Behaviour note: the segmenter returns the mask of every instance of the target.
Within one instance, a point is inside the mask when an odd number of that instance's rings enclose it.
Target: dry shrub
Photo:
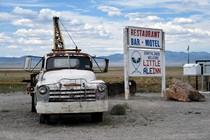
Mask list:
[[[114,106],[113,107],[110,112],[111,115],[125,115],[126,113],[126,109],[130,108],[129,107],[128,104],[118,104]]]

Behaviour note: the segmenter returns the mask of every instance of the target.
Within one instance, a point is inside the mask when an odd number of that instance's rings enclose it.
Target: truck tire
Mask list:
[[[95,122],[96,123],[104,121],[103,120],[103,113],[102,112],[98,112],[96,113],[92,113],[91,116],[91,122]]]
[[[48,114],[40,114],[40,124],[45,124],[49,125],[50,123],[50,115]]]

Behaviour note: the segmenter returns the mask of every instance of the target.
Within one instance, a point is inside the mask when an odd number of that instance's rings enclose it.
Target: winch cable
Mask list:
[[[77,50],[77,46],[70,34],[60,19],[59,21],[68,35],[72,41],[76,48]],[[70,63],[70,58],[68,54],[68,59]],[[70,69],[70,65],[71,65],[69,62],[69,67]],[[71,71],[69,71],[71,75],[72,75]]]
[[[61,24],[65,30],[72,41],[76,48],[77,48],[77,46],[73,39],[66,28],[65,27],[63,23],[62,24],[61,20],[59,20]]]

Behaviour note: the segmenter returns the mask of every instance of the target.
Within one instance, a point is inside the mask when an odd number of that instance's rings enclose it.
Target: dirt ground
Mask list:
[[[137,140],[141,139],[156,140],[185,140],[210,139],[210,93],[203,94],[206,98],[206,102],[180,102],[167,100],[160,96],[162,95],[156,93],[144,94],[137,94],[125,102],[124,97],[113,97],[109,99],[109,111],[114,105],[127,103],[129,107],[127,110],[126,115],[110,115],[108,112],[104,114],[104,121],[101,123],[91,123],[89,115],[78,115],[52,116],[52,124],[50,125],[39,124],[39,115],[35,113],[30,112],[30,96],[22,93],[0,94],[0,139],[5,140],[56,140],[60,139],[65,140],[69,140],[73,139],[78,140],[82,139],[86,140]]]

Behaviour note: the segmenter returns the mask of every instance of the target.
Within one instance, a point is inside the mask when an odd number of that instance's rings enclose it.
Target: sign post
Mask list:
[[[124,67],[125,99],[127,100],[129,96],[129,77],[162,77],[162,84],[161,95],[164,96],[165,86],[165,45],[164,32],[160,29],[145,28],[128,26],[129,27],[124,28]]]
[[[162,81],[161,96],[164,97],[165,96],[164,91],[165,93],[166,85],[166,81],[165,66],[165,34],[163,31],[162,40],[162,51],[161,49],[162,53],[162,61],[163,65],[162,66]]]
[[[128,40],[127,38],[128,34],[127,29],[124,29],[123,34],[124,32],[124,40],[123,38],[124,42],[124,80],[125,94],[125,99],[128,100],[129,94],[129,80],[128,71],[129,67],[127,62],[128,60],[128,46],[127,48]]]

